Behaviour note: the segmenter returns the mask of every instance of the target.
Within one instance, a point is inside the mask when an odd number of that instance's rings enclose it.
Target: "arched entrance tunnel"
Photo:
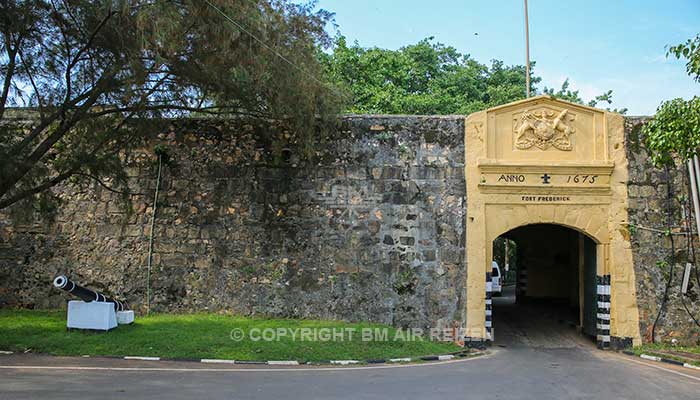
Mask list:
[[[597,319],[596,242],[582,232],[560,225],[552,224],[532,224],[518,227],[503,234],[493,242],[493,257],[496,264],[492,273],[492,325],[494,344],[504,346],[569,347],[585,343],[586,337],[592,344],[597,339]]]
[[[623,118],[617,114],[541,96],[471,114],[465,120],[465,178],[467,190],[466,227],[465,344],[478,347],[484,343],[538,345],[553,347],[567,346],[585,336],[594,337],[599,348],[622,348],[641,343],[634,268],[628,223],[628,175]],[[518,250],[513,267],[519,271],[517,286],[506,286],[502,296],[491,297],[493,244],[499,237],[509,238]],[[578,335],[572,325],[585,335]]]

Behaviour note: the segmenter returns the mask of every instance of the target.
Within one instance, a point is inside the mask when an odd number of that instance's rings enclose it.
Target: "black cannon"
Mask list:
[[[55,277],[53,284],[54,286],[67,292],[72,294],[77,297],[86,302],[90,302],[94,301],[101,302],[110,302],[114,304],[115,311],[124,311],[129,309],[127,305],[120,301],[107,297],[103,294],[78,285],[63,275]]]

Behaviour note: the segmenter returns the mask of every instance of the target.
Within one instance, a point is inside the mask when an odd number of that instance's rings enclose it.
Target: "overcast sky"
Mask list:
[[[588,100],[608,89],[613,89],[613,107],[628,107],[628,115],[651,115],[662,100],[678,97],[688,98],[700,94],[700,85],[686,75],[684,62],[666,58],[665,45],[681,43],[700,32],[700,0],[635,0],[613,1],[593,0],[583,1],[529,0],[531,59],[537,62],[535,73],[543,79],[540,89],[545,86],[558,88],[567,76],[574,88],[579,89],[583,98]],[[454,0],[401,0],[320,0],[318,6],[335,13],[339,31],[352,43],[356,40],[364,47],[375,46],[394,49],[432,36],[485,64],[492,59],[504,60],[508,64],[524,64],[523,0],[458,1]]]

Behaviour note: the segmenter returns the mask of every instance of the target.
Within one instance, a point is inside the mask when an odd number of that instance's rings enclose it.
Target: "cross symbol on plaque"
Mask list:
[[[541,176],[542,182],[544,184],[550,184],[549,180],[551,179],[551,175],[550,177],[546,172],[545,174]]]

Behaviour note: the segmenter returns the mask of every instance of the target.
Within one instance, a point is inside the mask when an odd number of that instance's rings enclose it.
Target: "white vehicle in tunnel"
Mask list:
[[[501,273],[501,269],[496,261],[492,261],[492,270],[491,274],[492,290],[492,295],[496,296],[500,296],[502,292],[503,277]]]

